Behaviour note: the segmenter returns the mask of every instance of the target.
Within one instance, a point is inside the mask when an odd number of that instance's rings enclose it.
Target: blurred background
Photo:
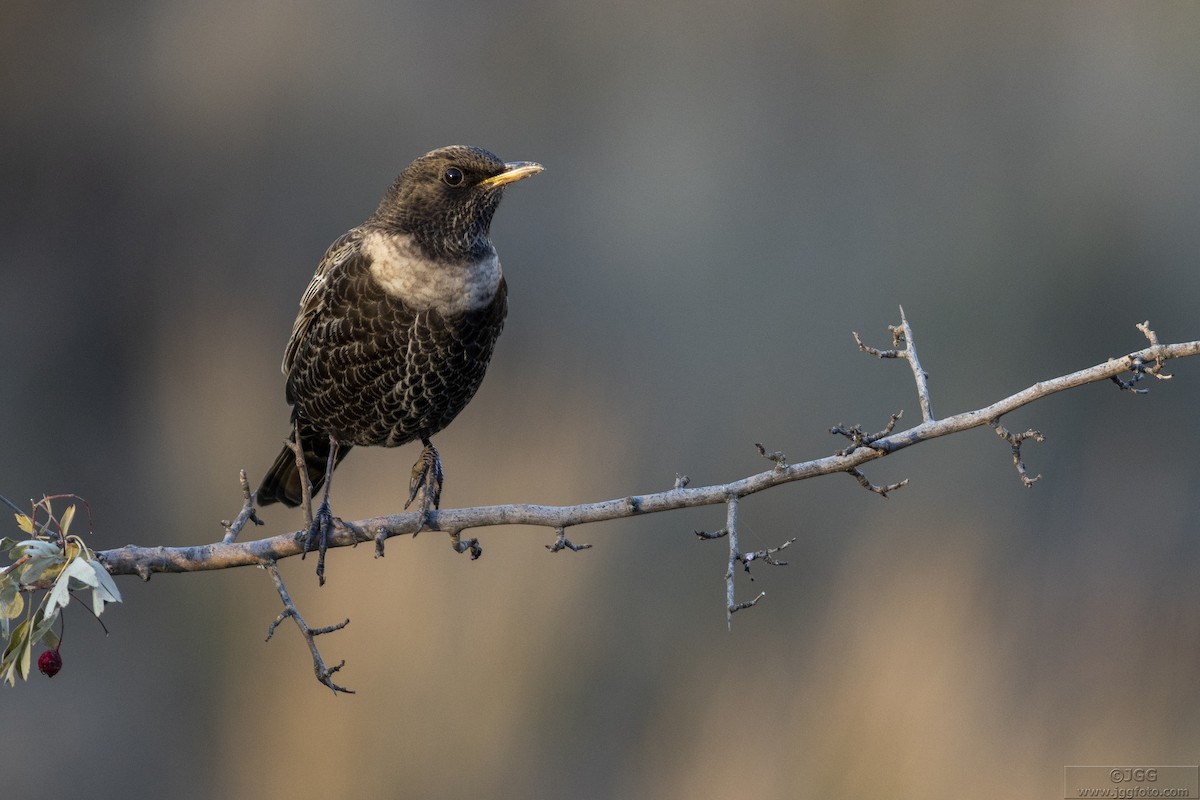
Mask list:
[[[4,435],[0,492],[15,500],[74,491],[92,504],[95,548],[211,543],[239,508],[238,468],[257,483],[289,429],[279,363],[300,296],[327,244],[371,213],[390,180],[413,158],[442,144],[471,143],[548,168],[509,191],[492,228],[510,286],[510,317],[482,391],[438,442],[448,474],[444,507],[513,502],[569,504],[668,489],[679,472],[702,486],[766,469],[754,441],[801,461],[838,450],[830,425],[920,419],[908,368],[858,354],[850,331],[884,347],[901,303],[915,328],[938,417],[980,407],[1032,384],[1145,346],[1134,324],[1148,318],[1165,342],[1200,338],[1200,7],[1193,3],[679,2],[203,3],[45,4],[8,1],[0,14],[0,411]],[[335,697],[315,682],[305,644],[290,626],[262,643],[279,602],[268,576],[254,569],[119,581],[126,601],[105,615],[109,636],[80,608],[68,611],[60,676],[0,690],[6,796],[225,797],[609,798],[963,796],[1062,797],[1064,764],[1195,764],[1200,757],[1200,547],[1195,500],[1200,362],[1181,362],[1144,397],[1096,384],[1043,401],[1005,420],[1049,437],[1024,452],[1037,487],[1022,488],[1003,443],[987,428],[916,447],[865,470],[874,482],[911,481],[885,501],[840,475],[778,488],[741,503],[746,550],[798,537],[785,568],[758,567],[738,596],[769,595],[725,629],[723,542],[698,542],[691,531],[723,526],[721,506],[570,530],[593,550],[547,554],[552,531],[512,527],[478,531],[486,554],[472,563],[436,533],[330,554],[328,585],[318,591],[311,560],[282,565],[301,610],[312,624],[352,623],[319,643],[355,695]],[[355,451],[338,473],[334,512],[348,520],[400,510],[415,446]],[[300,512],[269,508],[262,536],[300,528]]]

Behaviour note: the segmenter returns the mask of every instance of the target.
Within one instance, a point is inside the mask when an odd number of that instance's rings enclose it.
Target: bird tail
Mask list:
[[[257,504],[261,507],[278,502],[290,507],[298,506],[304,498],[295,454],[289,446],[285,446],[265,476],[256,494]],[[314,494],[324,483],[330,448],[329,437],[318,435],[306,436],[302,437],[305,466]],[[340,444],[334,464],[335,468],[352,448],[351,444]],[[288,441],[295,441],[294,430]]]

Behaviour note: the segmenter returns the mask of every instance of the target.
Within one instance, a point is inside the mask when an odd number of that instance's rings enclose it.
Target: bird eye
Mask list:
[[[464,174],[458,167],[449,167],[443,172],[442,179],[448,186],[457,186],[461,185],[464,179]]]

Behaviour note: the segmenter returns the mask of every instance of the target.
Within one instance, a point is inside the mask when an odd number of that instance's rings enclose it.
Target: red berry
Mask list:
[[[39,671],[49,677],[55,676],[60,670],[62,666],[62,660],[58,649],[44,651],[39,657],[38,662]]]

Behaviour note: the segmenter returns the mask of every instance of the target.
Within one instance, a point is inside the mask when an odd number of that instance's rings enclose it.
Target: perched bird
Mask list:
[[[413,161],[393,183],[373,215],[331,244],[302,297],[282,365],[293,422],[292,436],[256,491],[259,506],[277,502],[294,507],[304,500],[297,458],[290,443],[300,442],[306,473],[315,491],[353,446],[399,446],[419,439],[425,446],[410,479],[409,503],[421,492],[424,511],[439,504],[442,477],[440,459],[430,440],[461,412],[480,386],[506,316],[506,284],[488,231],[505,186],[544,170],[533,162],[503,162],[491,152],[477,147],[452,146],[437,149]],[[321,511],[328,517],[327,493]]]

